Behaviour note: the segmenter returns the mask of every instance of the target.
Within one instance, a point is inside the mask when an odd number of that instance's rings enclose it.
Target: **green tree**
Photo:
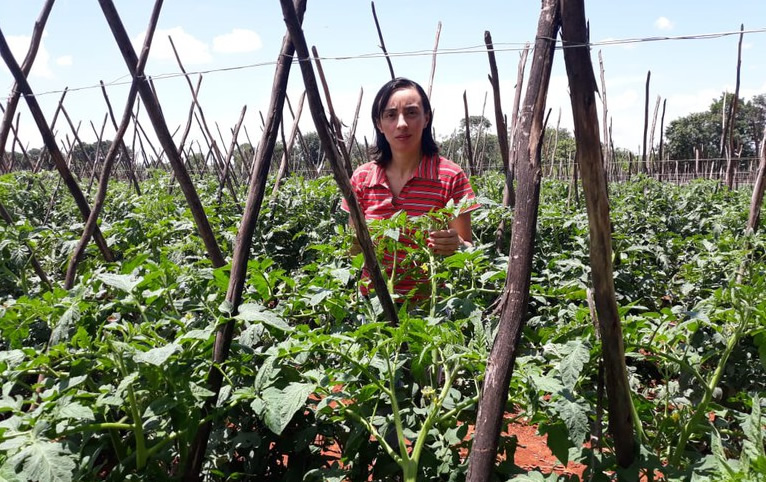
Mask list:
[[[717,157],[721,151],[721,139],[724,113],[723,109],[729,110],[733,99],[733,94],[723,92],[720,97],[714,100],[707,111],[693,113],[670,122],[665,132],[666,146],[666,151],[671,159],[693,159],[695,155],[695,149],[699,149],[701,156],[706,157]],[[766,123],[766,95],[760,94],[748,101],[739,98],[733,132],[733,139],[735,151],[741,151],[741,157],[756,157]]]

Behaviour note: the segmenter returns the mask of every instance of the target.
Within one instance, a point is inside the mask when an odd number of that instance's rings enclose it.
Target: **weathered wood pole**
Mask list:
[[[396,77],[394,71],[390,57],[387,51],[382,33],[376,12],[374,1],[371,1],[371,7],[374,20],[376,28],[380,42],[380,47],[383,52],[385,56],[391,77],[392,81]]]
[[[760,147],[760,160],[752,195],[747,228],[753,232],[757,232],[759,225],[761,208],[766,188],[766,129],[764,129],[764,135]]]
[[[226,299],[230,307],[232,317],[236,314],[241,303],[252,240],[264,196],[274,148],[277,138],[294,51],[290,37],[286,34],[283,40],[274,76],[272,92],[267,119],[264,123],[264,128],[258,150],[254,158],[253,169],[245,208],[235,242]],[[223,324],[219,325],[213,350],[213,364],[208,373],[208,389],[214,394],[207,398],[200,415],[200,420],[205,420],[213,410],[223,381],[223,373],[220,367],[227,360],[233,339],[236,324],[233,318]],[[201,424],[195,436],[183,477],[184,482],[201,481],[201,471],[213,422],[209,420]],[[306,6],[306,0],[296,0],[296,9],[302,19]]]
[[[604,146],[604,162],[605,168],[608,172],[612,162],[613,162],[612,155],[610,148],[611,144],[610,139],[610,129],[607,128],[608,116],[608,112],[607,95],[605,77],[605,72],[603,58],[600,49],[598,54],[600,71],[601,91],[601,95],[603,115],[602,124],[603,124]]]
[[[301,95],[296,112],[293,119],[293,125],[290,134],[286,143],[283,143],[284,148],[280,164],[274,183],[271,195],[274,196],[278,192],[281,181],[288,169],[288,162],[293,145],[297,135],[299,122],[301,117],[304,103],[306,95],[304,91]]]
[[[664,121],[666,109],[667,98],[663,100],[662,111],[660,119],[660,134],[658,152],[658,156],[661,162],[663,162],[664,157]]]
[[[496,128],[503,169],[503,173],[508,176],[510,160],[510,152],[508,136],[508,127],[506,121],[506,117],[502,111],[502,107],[499,84],[499,77],[492,38],[489,31],[485,31],[484,36],[485,44],[487,48],[490,69],[489,80],[492,87]],[[499,225],[495,233],[495,247],[498,252],[502,252],[503,248],[503,241],[505,234],[505,224],[503,219]]]
[[[122,145],[122,141],[130,123],[133,106],[136,100],[138,91],[137,86],[139,78],[143,76],[144,69],[147,61],[153,37],[159,17],[163,0],[156,0],[151,16],[140,57],[136,66],[136,73],[129,92],[121,122],[104,160],[96,196],[79,242],[72,254],[66,272],[64,288],[68,290],[73,289],[77,271],[77,267],[94,232],[107,194],[108,182],[114,162]]]
[[[19,90],[24,96],[32,116],[40,132],[44,143],[47,148],[62,179],[72,195],[83,218],[87,219],[90,213],[90,208],[85,197],[62,155],[59,149],[51,129],[47,123],[35,96],[24,74],[13,56],[5,37],[0,29],[0,54],[8,67],[16,82]],[[94,232],[94,239],[105,260],[109,262],[114,261],[114,257],[99,229]]]
[[[340,121],[335,112],[332,102],[329,88],[316,47],[312,45],[312,51],[316,66],[316,70],[324,92],[327,105],[327,109],[330,116],[330,124],[335,134],[335,140],[342,158],[343,164],[349,178],[353,175],[353,170],[351,166],[350,156],[349,152],[346,148],[345,141],[343,137],[342,126]]]
[[[513,150],[512,159],[517,156],[518,188],[505,288],[500,305],[501,311],[497,334],[489,357],[480,399],[473,445],[470,453],[467,477],[467,482],[484,482],[490,480],[497,453],[497,446],[518,344],[528,306],[530,280],[538,212],[541,176],[541,152],[543,133],[543,121],[556,39],[560,26],[560,13],[557,0],[543,0],[538,26],[528,88],[519,121],[517,148]]]
[[[614,287],[612,263],[611,225],[607,189],[603,168],[602,153],[599,136],[595,94],[597,86],[587,45],[589,41],[583,0],[561,0],[562,10],[562,35],[564,56],[569,82],[577,151],[576,157],[580,168],[589,221],[591,273],[605,369],[609,420],[609,427],[619,465],[626,468],[633,462],[635,443],[633,431],[632,404],[626,368],[622,333]]]
[[[133,164],[133,158],[128,150],[123,138],[120,147],[122,151],[122,157],[123,162],[137,195],[141,196],[141,192],[140,188]],[[100,81],[100,85],[107,107],[109,116],[111,120],[114,129],[118,130],[119,128],[103,81]]]
[[[651,71],[648,71],[646,80],[645,91],[644,127],[642,140],[643,146],[641,162],[641,169],[644,173],[648,173],[647,154],[647,133],[648,129],[649,107],[649,91],[650,83]]]
[[[341,163],[341,159],[337,144],[333,141],[329,124],[325,116],[315,76],[310,62],[309,52],[301,26],[292,3],[288,0],[280,0],[286,25],[298,56],[310,109],[325,156],[328,160],[335,179],[349,206],[351,219],[355,227],[365,261],[365,265],[369,272],[376,293],[380,301],[385,315],[390,324],[398,326],[398,313],[389,293],[376,258],[373,244],[368,231],[365,219],[345,171]]]
[[[244,105],[237,123],[232,133],[232,139],[226,152],[223,173],[223,182],[219,184],[217,195],[217,201],[219,205],[221,201],[224,184],[227,180],[236,184],[236,178],[231,174],[233,170],[231,164],[237,139],[248,107]],[[233,193],[233,201],[239,213],[242,214],[242,208],[236,196]],[[219,135],[223,141],[222,135],[221,135],[219,130]]]
[[[433,50],[431,67],[427,91],[427,95],[429,99],[431,98],[434,76],[435,78],[436,63],[437,57],[438,47],[442,25],[441,20],[437,24],[435,43]]]
[[[37,55],[47,21],[55,0],[47,0],[44,5],[35,23],[30,41],[29,49],[21,66],[21,70],[24,77],[28,76]],[[3,163],[4,151],[9,133],[11,129],[13,118],[16,112],[21,93],[17,81],[11,89],[11,93],[7,101],[2,121],[0,121],[0,171],[3,167]]]
[[[351,156],[352,149],[355,143],[359,148],[356,138],[356,131],[358,123],[363,96],[363,88],[360,88],[360,90],[351,127],[349,133],[348,139],[346,141],[346,150]],[[362,163],[367,161],[367,156],[362,156],[360,160]]]
[[[742,48],[744,32],[744,24],[741,25],[738,47],[738,54],[736,75],[735,92],[730,107],[727,124],[728,126],[728,133],[726,143],[726,156],[727,160],[726,175],[726,184],[728,189],[732,190],[734,186],[734,174],[738,163],[735,159],[734,150],[734,133],[736,122],[736,118],[741,79]]]
[[[98,0],[133,79],[138,79],[138,91],[145,106],[158,138],[166,154],[190,209],[199,233],[206,248],[210,260],[214,267],[220,267],[226,264],[225,260],[213,232],[193,183],[175,146],[171,135],[160,111],[153,92],[147,80],[143,77],[138,77],[136,71],[138,60],[128,35],[116,10],[112,0]]]
[[[469,171],[469,175],[477,175],[471,138],[471,126],[468,107],[467,96],[467,92],[464,90],[463,99],[464,104],[465,142],[465,153]]]
[[[654,154],[654,137],[656,129],[656,125],[660,103],[661,98],[658,94],[656,101],[652,119],[652,123],[651,128],[649,132],[649,141],[648,145],[649,153],[648,152],[649,159],[650,171],[653,172],[655,171],[655,161],[657,160]],[[661,164],[662,159],[658,160]]]

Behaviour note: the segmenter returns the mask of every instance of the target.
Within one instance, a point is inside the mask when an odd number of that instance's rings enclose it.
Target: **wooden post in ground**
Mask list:
[[[430,100],[431,97],[433,82],[435,74],[438,47],[442,25],[440,20],[437,24],[435,43],[432,55],[432,60],[427,92],[427,96]]]
[[[752,195],[749,213],[747,228],[753,232],[757,232],[759,225],[761,208],[766,188],[766,129],[764,129],[764,134],[760,148],[760,160]]]
[[[519,120],[518,141],[512,155],[518,158],[518,188],[505,288],[499,306],[501,311],[499,324],[486,369],[479,405],[473,444],[469,457],[467,482],[484,482],[490,480],[497,454],[498,438],[502,429],[502,424],[516,353],[528,307],[529,291],[538,212],[541,177],[540,161],[546,100],[556,40],[560,26],[560,14],[557,0],[543,0],[526,96]]]
[[[606,171],[608,172],[612,162],[612,153],[610,149],[611,143],[610,129],[607,128],[608,114],[607,95],[605,77],[605,72],[603,59],[601,51],[599,50],[598,54],[600,70],[601,94],[603,116],[602,120],[604,141],[603,143],[604,147],[604,163]]]
[[[612,266],[611,222],[598,128],[595,94],[597,88],[589,51],[587,45],[589,41],[583,0],[561,0],[562,10],[562,35],[564,56],[569,82],[578,160],[580,168],[590,227],[590,255],[591,273],[605,369],[608,407],[609,428],[619,465],[623,467],[629,467],[634,459],[635,442],[633,428],[631,392],[628,381],[621,327],[615,293]]]
[[[210,260],[214,267],[220,267],[226,264],[193,183],[175,146],[171,135],[158,107],[154,94],[147,80],[143,77],[138,80],[138,91],[145,106],[156,133],[167,155],[176,177],[195,221],[196,226],[206,248]],[[138,63],[138,59],[122,22],[111,0],[98,0],[132,77],[136,79],[136,67]]]
[[[641,162],[641,171],[648,174],[647,153],[647,134],[648,128],[649,106],[649,91],[650,83],[651,71],[648,71],[646,80],[645,91],[644,127],[642,140],[643,146]]]
[[[655,136],[657,118],[660,104],[661,97],[658,95],[656,100],[655,107],[652,119],[652,124],[651,129],[649,133],[648,153],[649,171],[653,173],[655,170],[655,161],[657,160],[657,156],[654,155],[654,134]],[[660,157],[659,162],[662,163],[662,159]]]
[[[122,153],[121,158],[129,176],[137,195],[141,196],[141,192],[137,177],[134,168],[133,157],[130,152],[129,152],[123,138],[120,146]],[[100,81],[101,90],[107,105],[108,113],[115,131],[119,129],[111,104],[104,85],[103,81]]]
[[[342,127],[340,121],[335,112],[332,102],[329,87],[324,74],[316,47],[313,45],[312,50],[318,76],[323,88],[328,111],[330,115],[330,123],[335,135],[335,140],[342,158],[343,163],[349,178],[353,174],[353,170],[351,166],[349,151],[345,148],[345,141],[343,137]]]
[[[297,109],[297,111],[293,117],[293,125],[287,142],[284,146],[283,154],[275,180],[271,195],[275,196],[279,189],[282,177],[287,173],[289,157],[296,137],[297,137],[298,127],[302,112],[305,98],[305,90],[301,95]]]
[[[471,134],[470,130],[471,126],[467,100],[467,93],[465,90],[463,94],[464,112],[464,120],[465,124],[464,128],[465,140],[465,151],[468,167],[469,175],[476,175],[476,170],[473,150],[472,149]]]
[[[509,162],[510,152],[508,136],[508,128],[505,115],[503,114],[500,94],[499,77],[492,39],[491,35],[489,31],[485,31],[484,36],[485,44],[487,48],[490,68],[489,80],[491,84],[493,93],[495,119],[498,143],[502,162],[503,172],[507,177],[509,170]],[[498,252],[502,252],[504,248],[503,241],[505,234],[505,224],[502,220],[495,233],[495,248]]]
[[[734,127],[736,124],[736,118],[741,76],[742,50],[744,24],[741,25],[738,46],[738,54],[736,76],[735,90],[728,114],[728,119],[727,123],[728,129],[726,141],[726,159],[727,163],[726,170],[726,185],[729,190],[732,190],[734,185],[734,176],[738,162],[735,158],[734,149]]]
[[[46,146],[52,157],[61,177],[72,195],[83,218],[87,219],[90,213],[90,208],[77,182],[73,176],[57,145],[52,132],[45,119],[37,100],[22,71],[12,54],[5,37],[0,30],[0,54],[14,77],[20,91],[24,96],[29,108]],[[94,238],[105,260],[109,262],[114,261],[114,257],[100,231],[96,228]]]
[[[89,216],[86,222],[79,242],[72,254],[67,268],[64,287],[67,291],[73,288],[78,265],[81,259],[97,225],[97,222],[107,194],[108,182],[114,162],[122,145],[122,140],[128,128],[131,118],[133,106],[136,100],[138,91],[137,87],[138,79],[143,76],[144,68],[148,59],[149,51],[158,20],[163,0],[156,0],[151,16],[140,57],[136,66],[136,73],[129,92],[121,122],[104,160],[96,196]]]
[[[396,77],[394,71],[389,54],[388,54],[383,37],[379,22],[377,16],[374,1],[371,1],[371,7],[374,21],[380,42],[380,47],[383,52],[385,56],[391,77],[392,81]]]
[[[21,66],[21,71],[25,78],[28,76],[37,55],[47,21],[55,0],[46,0],[46,1],[35,23],[30,41],[29,49]],[[11,129],[13,118],[16,112],[21,93],[17,81],[11,89],[11,93],[8,98],[3,117],[0,123],[0,173],[3,169],[3,162],[4,152],[8,136]]]
[[[264,196],[274,148],[278,134],[294,50],[290,37],[285,35],[277,61],[268,115],[255,158],[245,208],[235,242],[232,256],[230,277],[226,297],[233,317],[237,312],[242,300],[242,295],[246,279],[246,273],[252,240]],[[220,366],[227,360],[235,329],[235,319],[231,319],[225,323],[218,326],[213,352],[213,364],[208,373],[208,389],[214,394],[207,398],[200,414],[200,420],[205,420],[214,409],[223,381],[224,376]],[[183,481],[188,482],[196,482],[201,480],[201,471],[211,430],[212,421],[207,420],[199,428],[189,451],[190,457],[184,470]],[[296,7],[301,18],[305,12],[306,0],[296,0]]]

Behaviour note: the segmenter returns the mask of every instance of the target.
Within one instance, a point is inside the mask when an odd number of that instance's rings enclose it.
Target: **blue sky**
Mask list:
[[[191,100],[187,83],[176,75],[179,71],[166,40],[171,35],[189,72],[205,71],[200,100],[209,122],[218,122],[225,135],[235,125],[244,104],[248,109],[244,122],[254,143],[260,136],[260,111],[267,109],[276,58],[285,29],[278,1],[213,0],[165,0],[147,71],[154,80],[171,131],[185,122]],[[470,114],[480,115],[487,94],[485,116],[493,119],[487,55],[482,43],[485,29],[490,31],[496,46],[504,111],[510,112],[520,48],[535,37],[540,1],[497,0],[449,1],[378,0],[376,7],[388,51],[398,54],[393,60],[396,73],[427,84],[438,21],[442,24],[433,94],[437,138],[447,136],[456,128],[463,113],[462,92],[467,91]],[[615,145],[636,151],[642,141],[645,77],[651,70],[650,111],[658,95],[667,100],[666,124],[674,118],[705,109],[722,91],[735,89],[738,34],[703,40],[673,40],[594,46],[592,56],[596,70],[600,50],[605,62],[607,93]],[[129,76],[97,1],[57,0],[47,24],[42,48],[29,80],[49,120],[64,87],[71,88],[64,105],[75,123],[82,122],[81,133],[86,140],[95,140],[90,121],[99,129],[107,110],[98,83],[104,80],[117,116],[123,110]],[[390,77],[380,51],[369,2],[357,0],[309,0],[304,26],[308,44],[318,47],[337,114],[350,126],[360,89],[365,90],[357,136],[371,138],[370,103],[378,87]],[[743,22],[746,30],[766,29],[766,0],[736,0],[725,4],[710,0],[640,1],[586,0],[592,42],[738,31]],[[20,61],[44,0],[0,0],[0,27]],[[766,32],[745,34],[740,95],[747,99],[766,90]],[[561,107],[563,128],[572,126],[563,56],[557,51],[548,100],[553,125]],[[139,44],[154,2],[146,0],[124,0],[115,2],[132,40]],[[21,109],[21,140],[33,148],[41,142],[25,106]],[[304,88],[297,67],[292,72],[288,93],[295,103]],[[0,66],[0,100],[4,103],[13,83],[5,65]],[[313,131],[306,108],[301,128]],[[62,120],[57,126],[61,137],[67,131]],[[238,70],[214,71],[245,66]],[[107,128],[105,138],[114,134]]]

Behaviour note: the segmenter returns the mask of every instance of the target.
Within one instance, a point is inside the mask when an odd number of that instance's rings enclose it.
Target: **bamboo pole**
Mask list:
[[[529,84],[519,122],[517,149],[513,150],[518,159],[518,196],[515,211],[506,283],[499,305],[501,313],[496,336],[489,357],[480,398],[473,445],[470,454],[466,482],[484,482],[490,480],[497,453],[498,437],[500,433],[516,351],[521,335],[527,309],[539,203],[541,173],[540,166],[543,120],[556,40],[560,26],[560,17],[557,0],[543,0],[537,31]]]
[[[597,88],[589,51],[587,47],[589,40],[583,0],[561,0],[562,16],[562,39],[564,56],[570,87],[570,95],[574,119],[574,128],[577,147],[577,163],[580,167],[590,227],[590,256],[591,274],[605,370],[609,420],[609,427],[619,465],[626,468],[633,463],[635,446],[633,423],[641,423],[632,419],[633,408],[625,361],[623,339],[613,280],[611,226],[607,188],[604,172],[599,134],[595,95]]]

